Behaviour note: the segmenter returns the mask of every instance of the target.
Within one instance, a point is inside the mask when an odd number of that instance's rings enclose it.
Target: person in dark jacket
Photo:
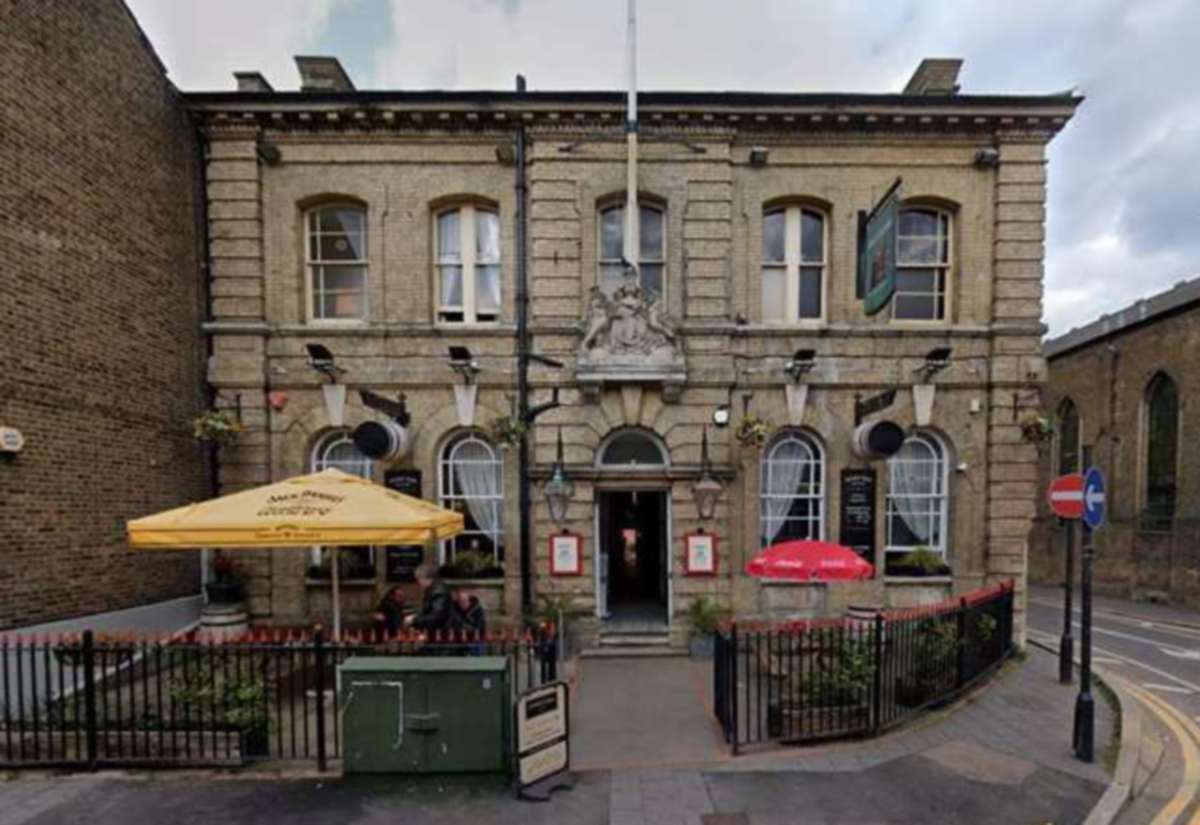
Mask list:
[[[405,615],[404,610],[406,603],[403,591],[400,587],[396,586],[389,589],[377,607],[373,615],[374,628],[376,632],[389,637],[393,636],[403,627]]]
[[[448,588],[436,575],[436,569],[431,565],[426,564],[416,569],[415,578],[422,591],[422,604],[419,613],[406,619],[407,625],[416,630],[432,635],[449,632],[453,627],[454,617],[454,608]]]
[[[456,628],[468,636],[482,638],[486,633],[486,611],[478,598],[465,589],[459,588],[453,591],[452,595],[455,612]]]

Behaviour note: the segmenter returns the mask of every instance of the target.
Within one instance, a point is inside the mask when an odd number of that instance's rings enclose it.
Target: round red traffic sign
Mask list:
[[[1051,510],[1060,517],[1068,519],[1080,519],[1083,513],[1084,505],[1084,480],[1082,475],[1077,472],[1060,476],[1051,482],[1048,493],[1048,499]]]

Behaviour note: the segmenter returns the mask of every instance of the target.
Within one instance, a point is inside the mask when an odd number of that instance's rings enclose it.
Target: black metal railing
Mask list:
[[[247,759],[315,760],[321,771],[340,756],[340,697],[335,689],[337,666],[350,656],[409,655],[457,656],[492,655],[509,657],[512,695],[558,678],[558,644],[549,630],[536,633],[502,633],[476,637],[438,637],[353,635],[333,643],[309,632],[259,631],[223,641],[194,633],[172,639],[104,636],[90,632],[61,636],[0,636],[0,768],[31,767],[97,768],[122,766],[165,767],[243,764]]]
[[[876,614],[872,617],[806,621],[767,625],[731,625],[716,634],[713,671],[714,711],[734,754],[741,746],[769,742],[790,743],[830,738],[874,735],[931,706],[948,701],[999,666],[1013,650],[1013,588],[1010,582],[976,591],[952,601],[916,609]]]

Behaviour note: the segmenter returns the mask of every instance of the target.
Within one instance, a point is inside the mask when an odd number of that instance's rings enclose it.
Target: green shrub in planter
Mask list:
[[[942,556],[925,547],[921,546],[916,548],[895,561],[887,561],[885,571],[888,576],[907,576],[918,577],[950,575],[951,569],[945,562]]]
[[[467,550],[456,553],[453,560],[439,567],[439,576],[446,579],[503,578],[503,569],[497,565],[491,555],[476,551]]]
[[[684,616],[691,630],[689,641],[689,651],[694,657],[701,658],[711,657],[713,653],[714,636],[720,625],[730,617],[731,612],[704,595],[693,600],[684,611]]]

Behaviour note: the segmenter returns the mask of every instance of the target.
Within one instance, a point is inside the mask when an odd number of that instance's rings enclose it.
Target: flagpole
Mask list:
[[[639,237],[638,180],[637,168],[638,150],[637,79],[636,0],[628,0],[627,51],[627,75],[628,87],[626,128],[627,142],[627,176],[623,254],[626,260],[636,267],[639,260],[640,241]]]

